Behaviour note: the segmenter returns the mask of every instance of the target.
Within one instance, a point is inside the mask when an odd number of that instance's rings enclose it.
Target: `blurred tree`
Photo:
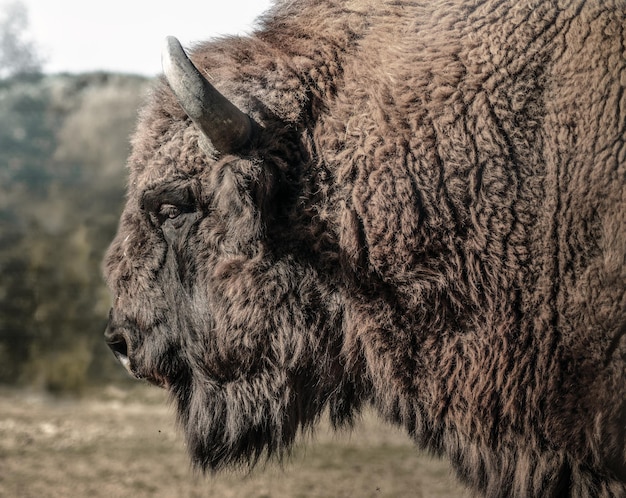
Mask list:
[[[26,6],[18,0],[0,3],[0,78],[5,78],[17,75],[37,74],[41,72],[42,60],[33,42],[26,37],[29,21],[28,12]]]
[[[100,264],[105,250],[114,234],[124,198],[125,163],[129,148],[128,137],[135,123],[136,111],[147,88],[144,78],[99,73],[76,76],[47,76],[25,80],[17,77],[0,81],[0,383],[27,384],[55,391],[81,391],[92,379],[106,380],[121,374],[102,338],[110,298],[100,276]]]

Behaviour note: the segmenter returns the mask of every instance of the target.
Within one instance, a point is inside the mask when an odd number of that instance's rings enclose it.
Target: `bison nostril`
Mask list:
[[[128,357],[128,348],[126,340],[123,336],[119,336],[119,337],[111,341],[107,340],[107,344],[117,357],[121,356]]]
[[[129,351],[128,342],[124,334],[109,323],[104,335],[106,343],[113,352],[116,357],[125,368],[130,371]]]

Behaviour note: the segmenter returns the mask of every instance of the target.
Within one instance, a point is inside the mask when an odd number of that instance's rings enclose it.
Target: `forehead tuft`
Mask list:
[[[141,112],[136,131],[132,139],[132,150],[128,161],[132,185],[141,185],[154,184],[160,179],[165,181],[169,178],[196,175],[205,168],[209,159],[199,146],[200,132],[186,115],[165,83],[161,80]]]

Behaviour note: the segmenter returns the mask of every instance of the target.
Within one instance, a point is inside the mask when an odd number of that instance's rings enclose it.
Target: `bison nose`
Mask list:
[[[105,341],[118,360],[128,372],[132,374],[130,366],[128,342],[127,338],[123,330],[115,326],[110,318],[105,334],[104,332]]]

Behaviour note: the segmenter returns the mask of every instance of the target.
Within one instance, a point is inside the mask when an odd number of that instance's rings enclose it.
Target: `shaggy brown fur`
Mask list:
[[[448,2],[307,0],[279,2],[250,37],[221,39],[195,47],[191,57],[212,83],[263,128],[246,151],[217,158],[207,157],[198,146],[199,134],[163,81],[145,109],[134,138],[127,205],[104,268],[115,299],[108,336],[136,375],[166,386],[173,394],[194,462],[206,470],[286,451],[300,428],[313,424],[325,408],[337,424],[349,422],[364,402],[372,403],[384,418],[405,427],[420,446],[450,458],[463,482],[484,496],[625,497],[626,491],[626,3],[605,1],[477,0]]]

